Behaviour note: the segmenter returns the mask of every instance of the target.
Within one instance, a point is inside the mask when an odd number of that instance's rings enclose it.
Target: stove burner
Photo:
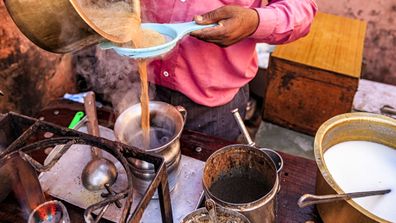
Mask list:
[[[3,131],[5,135],[16,134],[13,132],[19,132],[20,136],[15,136],[16,140],[7,144],[10,145],[4,150],[0,150],[0,169],[4,160],[11,154],[19,154],[21,158],[28,162],[39,172],[44,172],[49,170],[73,144],[82,144],[94,146],[108,152],[116,158],[122,165],[125,169],[127,177],[128,187],[118,193],[114,192],[105,197],[106,199],[90,206],[84,211],[84,218],[86,222],[96,222],[100,220],[93,217],[92,212],[105,208],[108,204],[116,202],[122,199],[126,198],[122,211],[120,222],[140,222],[145,209],[149,203],[156,190],[158,190],[162,221],[167,223],[173,222],[169,190],[167,179],[168,178],[164,159],[158,156],[146,153],[136,148],[118,142],[114,142],[103,138],[93,136],[80,132],[62,127],[49,123],[10,112],[0,120],[0,131]],[[156,175],[148,189],[141,199],[133,213],[130,213],[133,198],[132,177],[132,173],[128,161],[130,158],[137,159],[148,162],[154,165]],[[29,155],[32,151],[44,150],[49,147],[54,147],[60,145],[64,145],[57,155],[47,165],[43,165]],[[50,132],[54,137],[47,139],[43,138],[44,134]]]
[[[67,211],[65,207],[61,202],[57,201],[49,201],[40,205],[30,214],[29,218],[28,223],[70,223],[70,220]]]

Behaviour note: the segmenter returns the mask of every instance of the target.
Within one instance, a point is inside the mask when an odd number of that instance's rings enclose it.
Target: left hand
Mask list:
[[[254,33],[256,31],[259,21],[259,17],[256,10],[237,6],[224,6],[207,13],[200,16],[194,16],[195,23],[204,25],[209,24],[218,23],[218,26],[207,28],[200,30],[192,32],[191,35],[201,40],[214,43],[222,47],[228,46],[238,42]]]

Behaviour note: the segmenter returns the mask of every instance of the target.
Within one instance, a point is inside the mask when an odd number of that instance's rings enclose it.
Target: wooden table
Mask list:
[[[315,207],[310,207],[299,209],[296,202],[303,193],[315,193],[315,183],[317,168],[314,161],[282,153],[281,154],[284,160],[284,167],[281,176],[281,189],[278,198],[278,222],[283,223],[303,223],[307,221],[317,222],[321,222]],[[213,152],[222,147],[233,143],[192,131],[185,130],[182,135],[181,140],[181,146],[182,154],[190,156],[200,160],[205,161]],[[83,109],[83,105],[69,102],[61,100],[62,101],[55,101],[43,110],[38,117],[42,117],[47,121],[55,123],[63,126],[67,126],[75,113]],[[7,199],[0,204],[0,223],[10,223],[25,222],[22,212],[11,194]],[[108,127],[112,127],[114,123],[114,115],[109,110],[103,109],[98,109],[98,116],[100,124]],[[72,222],[83,222],[82,213],[82,209],[68,204],[67,206]]]

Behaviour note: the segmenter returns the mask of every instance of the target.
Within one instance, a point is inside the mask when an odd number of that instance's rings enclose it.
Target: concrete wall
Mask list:
[[[372,0],[368,1],[356,0],[328,1],[330,0],[316,0],[320,11],[337,15],[364,20],[368,23],[367,29],[364,53],[364,58],[365,66],[363,70],[363,78],[369,79],[380,82],[396,85],[396,0]]]

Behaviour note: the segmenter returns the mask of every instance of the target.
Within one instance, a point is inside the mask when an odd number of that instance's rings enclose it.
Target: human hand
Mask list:
[[[259,21],[259,17],[256,10],[237,6],[224,6],[219,8],[205,14],[199,16],[195,16],[194,19],[197,24],[205,25],[208,24],[218,23],[218,25],[214,27],[204,29],[192,32],[191,35],[201,40],[214,43],[222,47],[228,46],[238,42],[254,33],[256,31]]]

